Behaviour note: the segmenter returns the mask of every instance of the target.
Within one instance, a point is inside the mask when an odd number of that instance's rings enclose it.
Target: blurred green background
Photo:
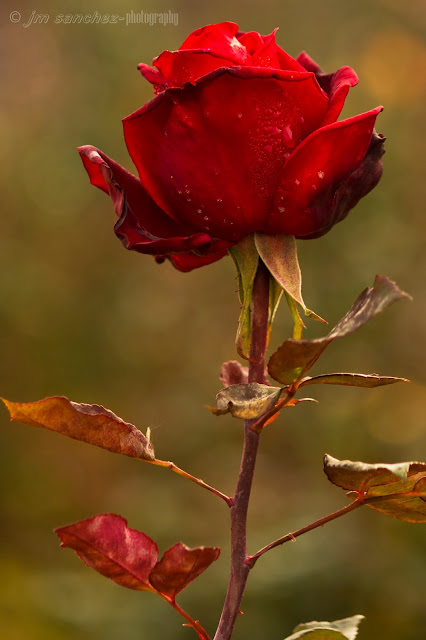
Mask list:
[[[234,490],[243,432],[237,419],[212,417],[202,405],[214,402],[221,362],[235,358],[234,337],[239,306],[234,268],[229,259],[186,275],[165,264],[158,267],[151,258],[125,251],[112,232],[114,214],[109,199],[90,185],[74,147],[92,143],[132,170],[122,136],[121,119],[151,98],[151,87],[135,69],[165,49],[176,49],[191,30],[210,22],[236,20],[242,30],[268,33],[279,25],[278,43],[293,55],[305,48],[328,72],[348,63],[359,73],[360,85],[351,91],[343,116],[350,116],[384,103],[377,129],[388,137],[383,181],[340,226],[319,240],[298,243],[307,304],[334,324],[377,273],[389,276],[414,296],[414,302],[402,302],[353,336],[332,346],[314,371],[352,370],[410,377],[412,384],[373,390],[314,388],[321,405],[307,403],[283,414],[263,435],[250,514],[249,551],[346,504],[345,494],[328,483],[322,472],[322,453],[370,462],[426,459],[425,292],[426,256],[425,245],[424,110],[426,57],[424,7],[422,0],[360,0],[356,3],[328,0],[199,3],[189,0],[139,3],[89,0],[84,2],[21,2],[3,7],[0,28],[2,86],[0,107],[2,223],[0,258],[1,284],[1,395],[15,401],[28,401],[59,393],[79,402],[101,403],[144,430],[150,425],[158,457],[171,460],[229,493]],[[196,635],[157,597],[120,588],[86,568],[72,552],[60,550],[53,528],[103,512],[118,512],[157,541],[161,551],[180,540],[190,545],[219,545],[222,557],[179,598],[182,605],[214,632],[226,589],[228,566],[228,515],[223,502],[171,473],[40,430],[10,423],[2,408],[0,436],[0,635],[9,640],[92,640],[189,639]],[[283,639],[298,622],[365,614],[359,640],[420,640],[426,626],[425,588],[426,527],[392,520],[365,508],[264,556],[251,575],[234,640]],[[125,13],[141,11],[177,11],[179,26],[107,24],[66,25],[53,23],[57,13]],[[277,346],[291,331],[285,307],[281,306],[271,344]],[[49,23],[24,26],[33,11],[50,14]],[[324,329],[310,322],[308,336],[318,335]],[[9,12],[20,11],[21,22],[11,23]]]

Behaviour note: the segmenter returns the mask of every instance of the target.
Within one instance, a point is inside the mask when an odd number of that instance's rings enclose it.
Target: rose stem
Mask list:
[[[242,599],[250,568],[246,563],[247,552],[246,545],[246,531],[248,507],[254,472],[259,439],[259,434],[250,429],[255,420],[246,420],[244,424],[244,445],[238,479],[231,509],[231,567],[229,585],[218,628],[213,640],[227,640],[231,638],[234,626],[239,613]],[[265,354],[267,341],[268,311],[269,303],[269,273],[264,264],[260,260],[254,283],[251,306],[251,337],[249,375],[249,382],[264,383]]]
[[[211,486],[206,483],[202,480],[192,475],[180,468],[172,462],[156,459],[154,460],[144,460],[144,462],[147,462],[156,466],[167,468],[171,470],[177,474],[189,480],[207,490],[211,492],[217,496],[221,498],[231,507],[233,503],[233,499]]]
[[[365,504],[363,496],[361,494],[357,500],[344,507],[339,510],[320,519],[296,531],[287,534],[270,543],[251,556],[247,556],[246,563],[251,570],[259,558],[265,553],[270,550],[289,541],[293,541],[298,537],[344,515]]]

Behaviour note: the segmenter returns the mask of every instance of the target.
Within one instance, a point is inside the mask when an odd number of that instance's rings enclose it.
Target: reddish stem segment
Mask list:
[[[246,563],[247,556],[246,537],[247,516],[250,494],[252,485],[259,439],[259,434],[250,429],[255,420],[246,420],[244,426],[244,446],[236,489],[231,508],[231,568],[229,585],[219,625],[213,640],[230,640],[239,611],[250,568]],[[251,311],[252,316],[251,325],[251,338],[249,376],[249,382],[264,383],[265,354],[267,343],[267,336],[269,297],[269,273],[264,264],[260,262],[254,282]]]
[[[250,570],[259,558],[268,551],[289,541],[293,541],[298,537],[344,515],[365,504],[363,496],[360,496],[357,500],[344,507],[339,510],[320,519],[300,529],[285,535],[272,542],[261,549],[253,555],[246,558],[246,563]]]
[[[186,620],[188,624],[183,626],[189,626],[194,629],[201,640],[212,640],[208,634],[198,621],[193,619],[190,615],[179,606],[174,599],[157,592],[167,602]]]
[[[172,462],[156,459],[154,460],[144,460],[144,461],[160,467],[167,468],[171,470],[182,477],[183,477],[198,485],[214,494],[222,499],[231,507],[233,503],[233,499],[228,496],[215,488],[209,485],[202,480],[192,475],[180,468]]]

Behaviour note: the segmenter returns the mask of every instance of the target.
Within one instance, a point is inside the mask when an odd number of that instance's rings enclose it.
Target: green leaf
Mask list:
[[[341,461],[326,454],[324,458],[324,470],[328,478],[333,484],[349,491],[349,497],[355,499],[360,495],[364,497],[363,502],[368,506],[380,512],[403,521],[419,523],[426,523],[426,463],[416,462],[407,462],[395,464],[370,464],[345,460]]]
[[[242,358],[247,359],[250,348],[251,324],[251,313],[250,306],[254,281],[259,261],[259,256],[256,248],[253,233],[242,239],[239,243],[230,248],[229,252],[237,268],[239,281],[239,294],[242,307],[241,308],[237,331],[236,342],[237,351]]]
[[[254,237],[257,250],[262,260],[276,281],[295,302],[300,305],[306,315],[320,321],[325,322],[322,318],[307,308],[303,300],[301,290],[301,273],[298,261],[296,240],[294,236],[282,234],[276,235],[269,235],[262,232],[257,232]]]
[[[289,384],[301,377],[309,370],[331,342],[337,338],[341,338],[354,332],[395,301],[404,298],[411,298],[408,294],[400,290],[394,282],[382,276],[376,276],[374,286],[364,290],[348,312],[332,330],[325,337],[311,340],[300,340],[288,339],[277,349],[271,357],[268,364],[268,371],[272,378],[283,384]]]
[[[385,385],[393,384],[399,382],[409,382],[406,378],[380,376],[376,374],[339,373],[333,373],[331,374],[325,374],[312,377],[307,377],[302,380],[299,387],[315,384],[324,384],[335,385],[352,386],[366,388],[372,388]]]
[[[254,383],[242,384],[232,385],[221,390],[216,396],[217,408],[208,407],[211,412],[215,415],[222,415],[230,412],[233,417],[243,419],[254,419],[259,418],[275,405],[282,391],[281,388]]]
[[[358,628],[365,616],[360,615],[356,615],[348,618],[331,622],[318,622],[316,621],[299,625],[294,629],[294,633],[285,640],[297,640],[301,638],[308,640],[355,640],[358,632]]]

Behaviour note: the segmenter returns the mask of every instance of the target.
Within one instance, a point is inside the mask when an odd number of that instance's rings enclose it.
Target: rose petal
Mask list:
[[[322,69],[306,52],[302,52],[297,58],[297,61],[308,71],[315,73],[318,82],[322,89],[326,92],[330,99],[329,109],[322,123],[322,127],[336,121],[340,114],[350,87],[355,86],[358,82],[358,77],[354,70],[348,66],[344,66],[340,68],[335,72],[327,75]]]
[[[230,244],[222,241],[216,241],[213,246],[216,247],[227,247],[225,248],[221,248],[207,255],[203,256],[197,254],[193,252],[177,254],[163,255],[156,256],[156,261],[161,264],[167,257],[175,268],[182,272],[188,272],[196,268],[208,265],[217,261],[226,256],[228,252],[227,248]]]
[[[140,72],[145,79],[153,85],[154,92],[156,95],[162,91],[167,87],[167,82],[163,75],[157,70],[144,63],[140,63],[137,67]]]
[[[115,233],[121,240],[126,248],[153,255],[189,251],[202,248],[206,249],[212,242],[212,237],[205,233],[199,233],[176,222],[161,210],[147,193],[138,179],[103,153],[92,146],[79,147],[80,155],[92,183],[110,195],[116,212],[119,218],[114,228]]]
[[[203,50],[180,50],[176,51],[164,51],[154,62],[155,66],[159,69],[161,77],[165,78],[167,88],[176,87],[182,87],[187,82],[193,83],[206,74],[219,68],[233,66],[237,63],[225,58],[214,52],[207,52]]]
[[[382,107],[377,108],[349,119],[329,125],[314,132],[298,147],[283,169],[282,179],[275,196],[274,202],[266,226],[266,232],[272,234],[282,233],[302,237],[312,234],[320,235],[330,228],[330,223],[334,216],[333,205],[337,190],[345,179],[360,166],[370,145],[375,120]]]
[[[248,67],[235,67],[217,70],[206,76],[195,86],[188,85],[182,90],[168,90],[123,120],[126,141],[129,151],[150,194],[170,216],[176,216],[190,227],[205,231],[214,237],[236,243],[243,235],[261,228],[271,205],[271,200],[278,184],[286,154],[321,123],[328,106],[328,100],[318,86],[312,74]]]
[[[207,25],[196,30],[190,34],[179,48],[180,50],[191,49],[204,49],[228,59],[236,64],[243,64],[249,57],[249,53],[236,37],[238,30],[238,25],[231,22],[222,22],[222,23]]]

